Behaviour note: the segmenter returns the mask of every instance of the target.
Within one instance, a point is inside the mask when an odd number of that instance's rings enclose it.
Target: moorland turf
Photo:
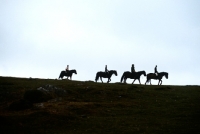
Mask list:
[[[150,86],[132,84],[112,83],[108,84],[96,83],[89,81],[76,81],[64,80],[42,79],[21,78],[5,77],[0,77],[0,133],[50,133],[65,133],[69,134],[80,133],[95,133],[99,134],[106,133],[123,133],[138,134],[142,133],[151,134],[180,134],[195,133],[199,131],[200,125],[200,86],[158,86],[154,85]],[[24,95],[31,90],[37,90],[47,86],[48,85],[60,90],[62,93],[55,91],[46,91],[50,97],[48,100],[42,100],[38,103],[30,102]],[[21,104],[23,102],[24,107],[15,104]]]

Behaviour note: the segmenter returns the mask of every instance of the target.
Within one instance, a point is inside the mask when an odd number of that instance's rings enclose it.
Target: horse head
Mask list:
[[[146,72],[144,71],[143,70],[143,75],[146,76]]]
[[[157,74],[161,76],[159,77],[165,76],[166,79],[168,79],[168,73],[166,72],[161,72]]]
[[[142,74],[145,76],[146,76],[146,72],[144,71],[140,71],[135,73],[137,74],[135,75],[138,75],[139,78]]]
[[[113,70],[113,72],[115,75],[116,77],[117,75],[117,71],[115,70]]]
[[[109,73],[111,74],[115,74],[116,77],[117,75],[117,71],[115,70],[110,70]]]
[[[167,80],[168,78],[168,73],[165,73],[165,76]]]
[[[74,69],[73,71],[72,69],[72,73],[78,74],[76,73],[78,72]]]

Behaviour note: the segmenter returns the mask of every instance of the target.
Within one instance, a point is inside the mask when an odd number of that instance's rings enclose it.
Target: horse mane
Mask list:
[[[132,73],[130,71],[126,71],[123,73],[127,72]]]
[[[71,71],[76,71],[76,69],[70,69],[72,70],[68,70]]]
[[[142,71],[137,71],[140,72],[146,72],[144,70]],[[136,73],[137,73],[137,72],[136,71]]]
[[[158,73],[168,74],[168,72],[160,72]]]
[[[158,74],[168,74],[168,72],[158,72]],[[150,74],[156,74],[154,73],[147,73]]]

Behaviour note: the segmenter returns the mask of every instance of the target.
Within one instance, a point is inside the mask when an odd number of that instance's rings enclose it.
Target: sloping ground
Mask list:
[[[134,85],[117,83],[113,84],[105,84],[90,82],[86,82],[63,80],[39,79],[12,78],[6,77],[0,77],[0,133],[59,133],[68,133],[66,134],[75,133],[132,133],[141,134],[139,133],[167,134],[194,133],[198,132],[200,125],[200,86],[156,86]],[[43,92],[34,94],[30,97],[24,95],[36,90]],[[48,95],[49,98],[44,100],[39,96]],[[15,107],[20,107],[19,109],[13,109],[10,107],[16,103]],[[28,106],[20,109],[21,104]],[[36,101],[30,101],[29,98],[35,98]],[[32,105],[28,105],[30,102]]]

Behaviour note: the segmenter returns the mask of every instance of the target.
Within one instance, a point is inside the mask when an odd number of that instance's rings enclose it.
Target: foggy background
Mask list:
[[[196,0],[138,0],[41,0],[0,0],[0,76],[24,77],[57,79],[61,70],[64,70],[68,64],[70,69],[76,69],[78,74],[73,76],[72,79],[81,81],[94,80],[98,71],[104,71],[106,64],[109,70],[117,70],[118,76],[112,75],[112,82],[119,82],[124,71],[131,71],[131,65],[134,64],[136,72],[144,70],[148,73],[153,73],[156,65],[159,72],[165,71],[169,73],[169,79],[163,78],[163,85],[199,85],[200,67],[200,9],[200,1]],[[142,76],[141,79],[142,84],[146,82],[146,77]],[[151,84],[156,84],[159,82],[153,79]],[[127,82],[130,83],[134,80],[128,79]],[[108,79],[103,79],[105,83]],[[138,80],[134,83],[138,84]]]

